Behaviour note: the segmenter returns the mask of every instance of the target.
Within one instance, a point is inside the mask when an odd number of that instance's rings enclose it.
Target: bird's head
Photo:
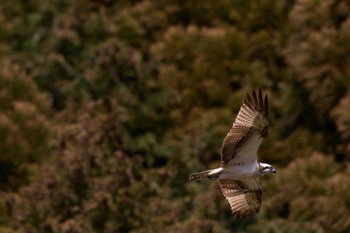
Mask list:
[[[259,168],[258,166],[259,173],[263,175],[263,174],[274,173],[275,175],[276,171],[275,168],[269,164],[263,163],[259,163]]]

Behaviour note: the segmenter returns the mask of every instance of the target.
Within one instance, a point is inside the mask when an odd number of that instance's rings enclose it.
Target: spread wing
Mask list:
[[[221,162],[223,167],[225,166],[233,159],[237,160],[237,162],[251,162],[256,160],[256,153],[262,141],[262,138],[266,138],[268,131],[268,99],[266,94],[264,99],[260,88],[258,94],[253,90],[252,97],[248,94],[244,100],[239,112],[231,129],[224,140],[221,150]],[[241,159],[234,159],[239,157]],[[244,157],[239,155],[244,155]]]
[[[243,218],[251,216],[260,211],[262,192],[262,190],[260,186],[254,178],[249,178],[242,180],[219,180],[220,186],[223,193],[230,205],[234,218]]]

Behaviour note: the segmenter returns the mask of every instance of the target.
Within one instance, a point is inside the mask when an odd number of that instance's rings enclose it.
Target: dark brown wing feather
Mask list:
[[[261,204],[262,190],[260,186],[254,178],[243,180],[219,180],[220,186],[223,193],[230,205],[234,218],[243,218],[251,216],[260,211]]]
[[[260,88],[257,96],[256,92],[253,89],[252,94],[252,98],[248,93],[244,100],[239,112],[231,129],[224,140],[221,150],[221,154],[222,166],[227,165],[230,160],[234,158],[237,154],[249,141],[253,135],[257,135],[262,138],[266,138],[268,131],[268,99],[266,94],[264,99]],[[253,142],[253,144],[249,144],[249,146],[255,146],[257,150],[261,142],[257,143]]]

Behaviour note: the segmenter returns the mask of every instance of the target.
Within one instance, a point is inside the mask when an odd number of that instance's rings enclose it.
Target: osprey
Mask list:
[[[203,179],[207,178],[213,180],[218,180],[223,194],[229,202],[234,218],[242,218],[254,215],[259,212],[261,204],[262,190],[258,180],[262,176],[269,173],[276,173],[276,171],[271,165],[264,163],[257,162],[257,152],[262,140],[268,135],[268,99],[266,94],[264,99],[260,88],[258,94],[253,90],[252,97],[248,94],[244,100],[239,112],[235,120],[231,129],[224,140],[221,150],[221,167],[214,169],[191,174],[189,178],[190,181]]]

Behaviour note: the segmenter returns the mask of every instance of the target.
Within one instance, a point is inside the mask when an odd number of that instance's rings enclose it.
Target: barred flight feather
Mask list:
[[[249,187],[248,183],[244,183],[247,181],[238,180],[240,181],[230,180],[219,180],[220,186],[224,195],[228,201],[231,207],[232,212],[235,218],[240,218],[247,217],[251,216],[260,211],[261,201],[261,197],[262,191],[257,182],[253,187]],[[256,182],[254,178],[249,180],[249,183]]]
[[[252,93],[252,98],[248,93],[244,100],[240,110],[232,127],[225,138],[221,150],[221,154],[222,166],[227,165],[230,160],[234,159],[241,150],[243,150],[249,139],[254,135],[258,135],[263,138],[267,137],[268,127],[268,107],[267,94],[263,100],[261,88],[260,90],[259,88],[258,97],[254,89]],[[258,148],[260,145],[261,141],[259,143],[252,145],[248,145]]]

